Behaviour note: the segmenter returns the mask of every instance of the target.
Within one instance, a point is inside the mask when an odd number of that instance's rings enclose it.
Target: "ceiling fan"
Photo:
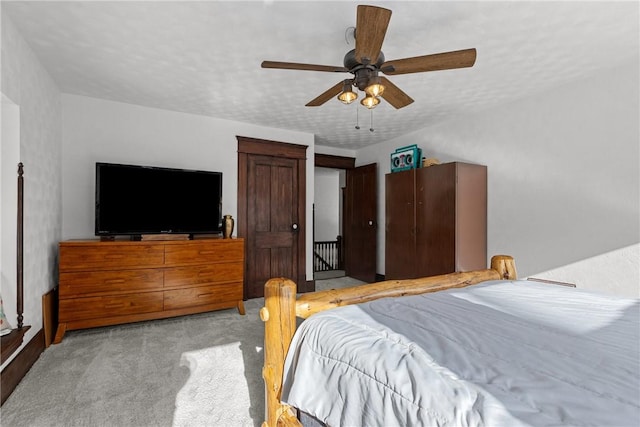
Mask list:
[[[361,104],[370,109],[379,104],[381,97],[398,110],[415,101],[385,77],[379,76],[380,72],[387,75],[393,75],[462,68],[474,66],[476,58],[476,48],[387,61],[381,49],[391,15],[390,10],[374,6],[360,5],[357,8],[357,17],[355,35],[355,48],[346,54],[343,61],[344,66],[333,66],[271,61],[263,61],[261,67],[267,68],[330,72],[349,72],[355,76],[350,79],[346,79],[340,82],[309,102],[306,106],[320,106],[335,96],[343,103],[348,104],[357,99],[357,93],[353,91],[353,87],[365,92],[366,96],[361,100]]]

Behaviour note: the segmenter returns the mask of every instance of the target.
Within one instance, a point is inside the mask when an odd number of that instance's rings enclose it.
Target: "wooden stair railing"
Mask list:
[[[338,235],[335,241],[318,241],[314,242],[314,272],[323,271],[341,270],[343,266],[342,253],[342,237]]]
[[[31,327],[23,325],[23,264],[23,226],[24,190],[23,163],[18,163],[17,212],[17,305],[17,327],[8,334],[1,337],[1,361],[2,365],[21,345],[25,334]]]

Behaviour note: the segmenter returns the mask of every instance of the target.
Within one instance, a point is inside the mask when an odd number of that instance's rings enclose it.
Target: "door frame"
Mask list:
[[[355,158],[351,157],[333,155],[314,153],[314,167],[337,169],[346,171],[346,170],[355,168]],[[344,225],[344,214],[345,202],[344,187],[339,189],[343,209],[340,227],[342,231],[342,240],[343,244],[346,244],[345,234],[346,232]],[[313,220],[313,239],[315,244],[315,200],[313,206],[314,207]],[[345,254],[346,252],[346,246],[343,247]],[[315,283],[315,270],[314,272],[314,285]]]
[[[351,169],[355,168],[355,158],[341,156],[321,154],[315,153],[314,158],[314,167],[321,167],[337,169]]]
[[[298,144],[287,143],[241,136],[236,136],[238,143],[238,179],[237,208],[238,212],[237,225],[237,236],[245,238],[245,242],[252,237],[247,236],[248,224],[248,200],[247,196],[248,186],[248,156],[253,155],[258,155],[293,159],[297,159],[298,183],[298,203],[297,210],[299,230],[296,234],[298,238],[298,252],[297,256],[298,264],[298,277],[294,278],[297,284],[299,292],[306,292],[314,290],[313,282],[307,284],[306,277],[306,152],[309,146]],[[247,294],[247,284],[245,276],[244,291],[245,299]]]
[[[314,160],[314,167],[320,167],[336,169],[347,171],[355,168],[355,158],[351,157],[332,155],[315,153]],[[347,246],[350,240],[347,237],[348,231],[344,224],[345,223],[344,219],[346,215],[346,211],[347,207],[344,186],[341,190],[341,197],[343,200],[343,212],[341,220],[342,235],[343,239],[345,258],[349,248]],[[313,224],[314,228],[315,224]],[[315,222],[315,215],[314,220]]]
[[[318,167],[335,169],[346,170],[355,168],[355,158],[342,156],[322,154],[314,153],[314,167]],[[344,209],[345,205],[344,187],[340,189],[343,209]],[[344,224],[344,211],[341,219],[341,228],[343,231],[343,242],[345,241],[344,238],[345,229]],[[314,242],[315,240],[315,211],[313,217],[314,223],[312,226],[314,227]],[[314,210],[315,208],[315,202],[314,204]]]

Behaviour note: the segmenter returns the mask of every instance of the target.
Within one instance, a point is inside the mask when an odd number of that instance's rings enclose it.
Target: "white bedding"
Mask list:
[[[459,289],[408,297],[383,299],[364,304],[333,309],[315,315],[304,321],[296,333],[286,360],[282,401],[313,415],[330,426],[557,426],[561,425],[640,426],[640,344],[639,301],[605,296],[560,286],[522,281],[494,281]]]

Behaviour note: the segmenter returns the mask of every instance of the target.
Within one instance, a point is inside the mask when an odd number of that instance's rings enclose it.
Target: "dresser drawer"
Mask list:
[[[179,267],[165,270],[164,284],[164,288],[184,287],[225,282],[237,282],[243,280],[243,262],[226,262],[224,263],[185,267]]]
[[[164,310],[176,309],[226,302],[236,302],[242,300],[243,296],[243,285],[242,282],[236,283],[204,286],[173,290],[164,291]]]
[[[118,269],[136,267],[155,267],[162,266],[164,262],[164,245],[160,244],[156,245],[120,245],[104,242],[97,245],[60,245],[60,252],[59,267],[61,272],[85,270]]]
[[[225,261],[242,261],[244,258],[244,249],[243,240],[222,239],[218,241],[196,242],[178,245],[166,245],[165,250],[165,262],[166,266],[193,264],[211,263]]]
[[[163,291],[158,292],[150,292],[138,294],[122,295],[68,299],[61,299],[59,302],[59,322],[65,322],[99,318],[103,318],[136,314],[162,311],[163,307]]]
[[[73,330],[169,317],[235,307],[243,315],[244,239],[150,240],[146,241],[121,240],[117,239],[111,241],[93,240],[72,240],[59,243],[59,283],[58,326],[54,341],[59,344],[67,330]]]
[[[75,297],[80,297],[103,294],[112,294],[129,293],[137,291],[149,291],[162,289],[163,279],[163,269],[140,269],[138,270],[123,270],[76,272],[60,273],[59,288],[59,295],[60,299]]]

